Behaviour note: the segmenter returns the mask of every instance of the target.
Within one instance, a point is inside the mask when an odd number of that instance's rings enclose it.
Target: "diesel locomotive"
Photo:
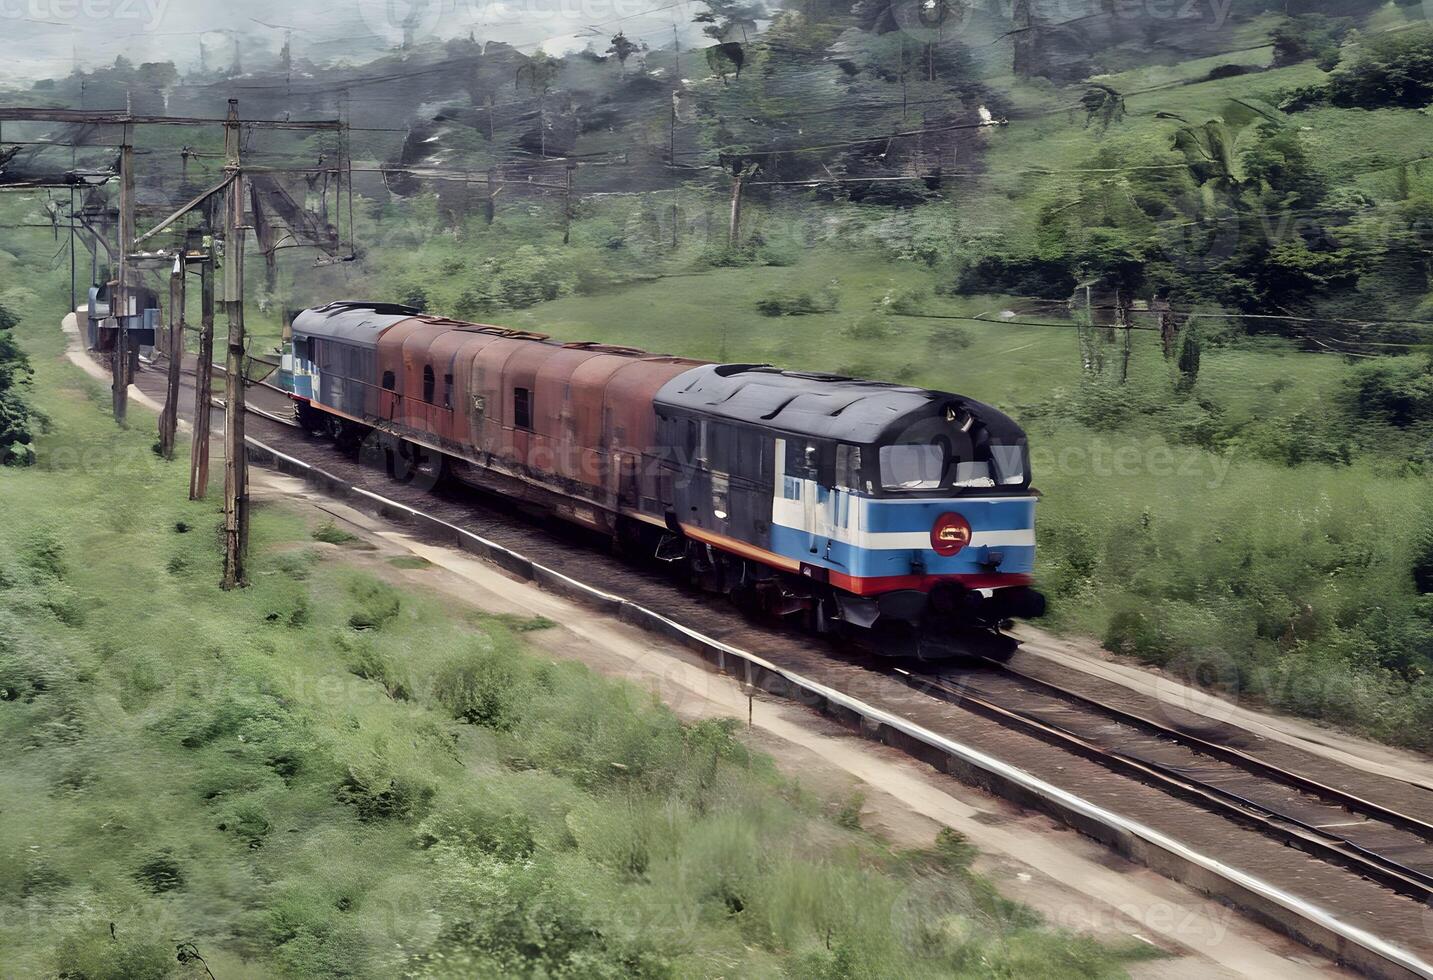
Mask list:
[[[352,443],[378,447],[391,473],[399,479],[441,468],[460,481],[599,532],[624,549],[676,565],[707,589],[729,595],[741,606],[804,619],[815,631],[857,633],[885,652],[934,656],[971,649],[999,654],[1015,647],[999,630],[1008,619],[1041,616],[1045,600],[1032,586],[1035,504],[1025,432],[989,405],[946,392],[752,364],[714,364],[597,343],[563,343],[542,334],[440,318],[392,304],[337,302],[298,314],[286,366],[299,420],[309,429]]]

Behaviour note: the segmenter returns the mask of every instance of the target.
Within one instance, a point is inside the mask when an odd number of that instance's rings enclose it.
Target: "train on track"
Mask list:
[[[401,479],[442,469],[459,481],[598,532],[626,551],[673,564],[704,588],[728,595],[741,607],[804,620],[815,631],[857,633],[883,652],[937,657],[962,652],[998,654],[1015,649],[1001,630],[1008,620],[1043,615],[1045,600],[1032,586],[1037,492],[1032,490],[1027,437],[1016,423],[990,406],[950,393],[754,364],[715,364],[597,343],[564,343],[536,333],[440,318],[394,304],[337,302],[298,314],[286,366],[299,421],[312,432],[379,450],[390,474]]]

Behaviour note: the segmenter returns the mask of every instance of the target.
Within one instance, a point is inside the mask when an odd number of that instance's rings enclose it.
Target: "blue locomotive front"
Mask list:
[[[818,628],[853,627],[913,638],[921,648],[964,631],[994,632],[1008,618],[1038,616],[1044,612],[1044,598],[1031,587],[1035,550],[1034,516],[1038,494],[1032,490],[1026,435],[1012,420],[989,406],[950,393],[751,365],[705,365],[674,378],[656,396],[665,490],[672,530],[699,546],[694,560],[726,591],[754,589],[781,613],[807,610]]]

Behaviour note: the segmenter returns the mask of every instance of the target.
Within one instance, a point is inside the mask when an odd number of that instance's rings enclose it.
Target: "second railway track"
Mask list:
[[[934,675],[895,669],[913,688],[1022,730],[1054,746],[1070,751],[1255,829],[1315,857],[1338,865],[1423,903],[1433,899],[1433,824],[1269,763],[1253,755],[1183,732],[1173,726],[1105,704],[998,663],[987,670],[948,671]]]

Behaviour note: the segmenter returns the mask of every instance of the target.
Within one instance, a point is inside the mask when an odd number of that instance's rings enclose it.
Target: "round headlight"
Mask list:
[[[939,554],[946,557],[955,555],[971,542],[972,531],[968,521],[959,513],[945,513],[938,518],[931,531],[931,547]]]

